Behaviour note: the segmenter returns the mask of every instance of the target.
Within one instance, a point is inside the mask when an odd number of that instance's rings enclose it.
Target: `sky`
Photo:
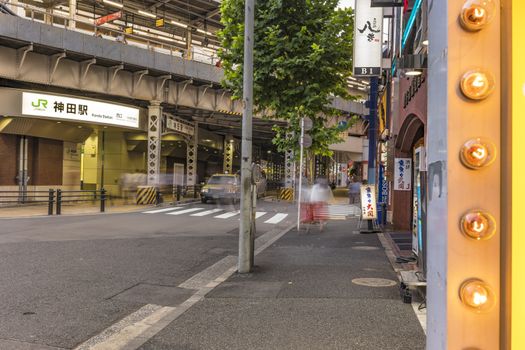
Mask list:
[[[346,7],[350,7],[348,6],[352,7],[354,6],[354,2],[356,2],[353,0],[340,0],[339,7],[345,8]]]

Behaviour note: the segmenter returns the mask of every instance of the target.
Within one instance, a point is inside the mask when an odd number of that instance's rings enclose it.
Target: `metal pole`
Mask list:
[[[18,176],[19,194],[18,201],[23,203],[24,180],[24,136],[21,136],[20,139],[19,147],[18,168]]]
[[[61,215],[62,196],[62,191],[61,189],[57,189],[57,193],[56,200],[57,198],[56,205],[56,215]]]
[[[105,161],[105,131],[102,131],[101,150],[101,173],[100,188],[103,189],[104,187],[104,181]]]
[[[48,200],[48,215],[53,215],[54,190],[53,189],[49,189]]]
[[[368,185],[375,185],[376,179],[377,138],[377,113],[378,77],[371,77],[370,79],[369,114],[369,124],[368,135],[369,143],[368,166]],[[371,232],[373,229],[373,221],[368,219],[368,228]]]
[[[106,191],[103,187],[101,190],[101,197],[100,212],[105,212],[106,202]]]
[[[300,220],[302,193],[302,181],[303,165],[304,135],[304,118],[302,118],[301,121],[301,125],[300,146],[300,150],[299,175],[298,196],[297,195],[298,200],[298,204],[297,225],[297,231],[299,231],[300,227]]]
[[[255,0],[245,0],[245,22],[244,45],[243,86],[243,108],[242,131],[241,185],[241,213],[239,231],[239,246],[238,273],[249,273],[252,269],[250,258],[253,247],[250,233],[251,229],[251,190],[252,168],[252,125],[253,103],[253,49]]]
[[[27,135],[23,137],[24,142],[23,169],[23,202],[27,202],[27,192],[28,178],[29,180],[28,173],[28,140]]]

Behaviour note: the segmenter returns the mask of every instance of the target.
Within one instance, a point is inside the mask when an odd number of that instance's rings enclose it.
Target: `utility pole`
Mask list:
[[[250,273],[252,266],[252,260],[254,248],[251,234],[252,206],[252,193],[251,189],[252,175],[252,128],[253,106],[253,58],[254,22],[255,0],[245,0],[245,22],[244,45],[243,87],[243,107],[242,130],[241,178],[241,207],[239,233],[239,246],[238,269],[238,273]]]

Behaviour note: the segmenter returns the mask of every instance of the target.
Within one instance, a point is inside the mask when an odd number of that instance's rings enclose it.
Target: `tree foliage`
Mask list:
[[[338,0],[257,0],[256,4],[255,20],[254,61],[254,103],[257,113],[263,113],[265,117],[289,122],[286,126],[275,125],[276,136],[273,141],[280,151],[297,148],[301,117],[308,117],[312,119],[314,127],[309,133],[314,141],[311,150],[315,154],[330,155],[329,145],[338,141],[342,129],[336,125],[329,126],[330,119],[340,113],[329,106],[334,95],[349,99],[346,82],[352,67],[353,35],[353,9],[337,9]],[[234,99],[242,99],[244,38],[244,0],[223,0],[221,6],[221,18],[224,28],[220,33],[222,48],[219,53],[225,73],[223,85],[232,91]]]

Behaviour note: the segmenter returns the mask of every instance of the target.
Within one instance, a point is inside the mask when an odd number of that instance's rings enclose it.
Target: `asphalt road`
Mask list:
[[[0,299],[2,303],[0,310],[0,348],[18,349],[73,348],[129,314],[147,304],[175,305],[186,299],[192,292],[182,289],[177,293],[162,294],[162,287],[175,287],[225,257],[237,254],[239,214],[234,214],[238,206],[197,203],[174,210],[151,213],[138,212],[134,213],[31,218],[25,219],[0,219]],[[289,226],[296,219],[294,207],[286,203],[259,201],[257,225],[258,236],[277,227]]]

